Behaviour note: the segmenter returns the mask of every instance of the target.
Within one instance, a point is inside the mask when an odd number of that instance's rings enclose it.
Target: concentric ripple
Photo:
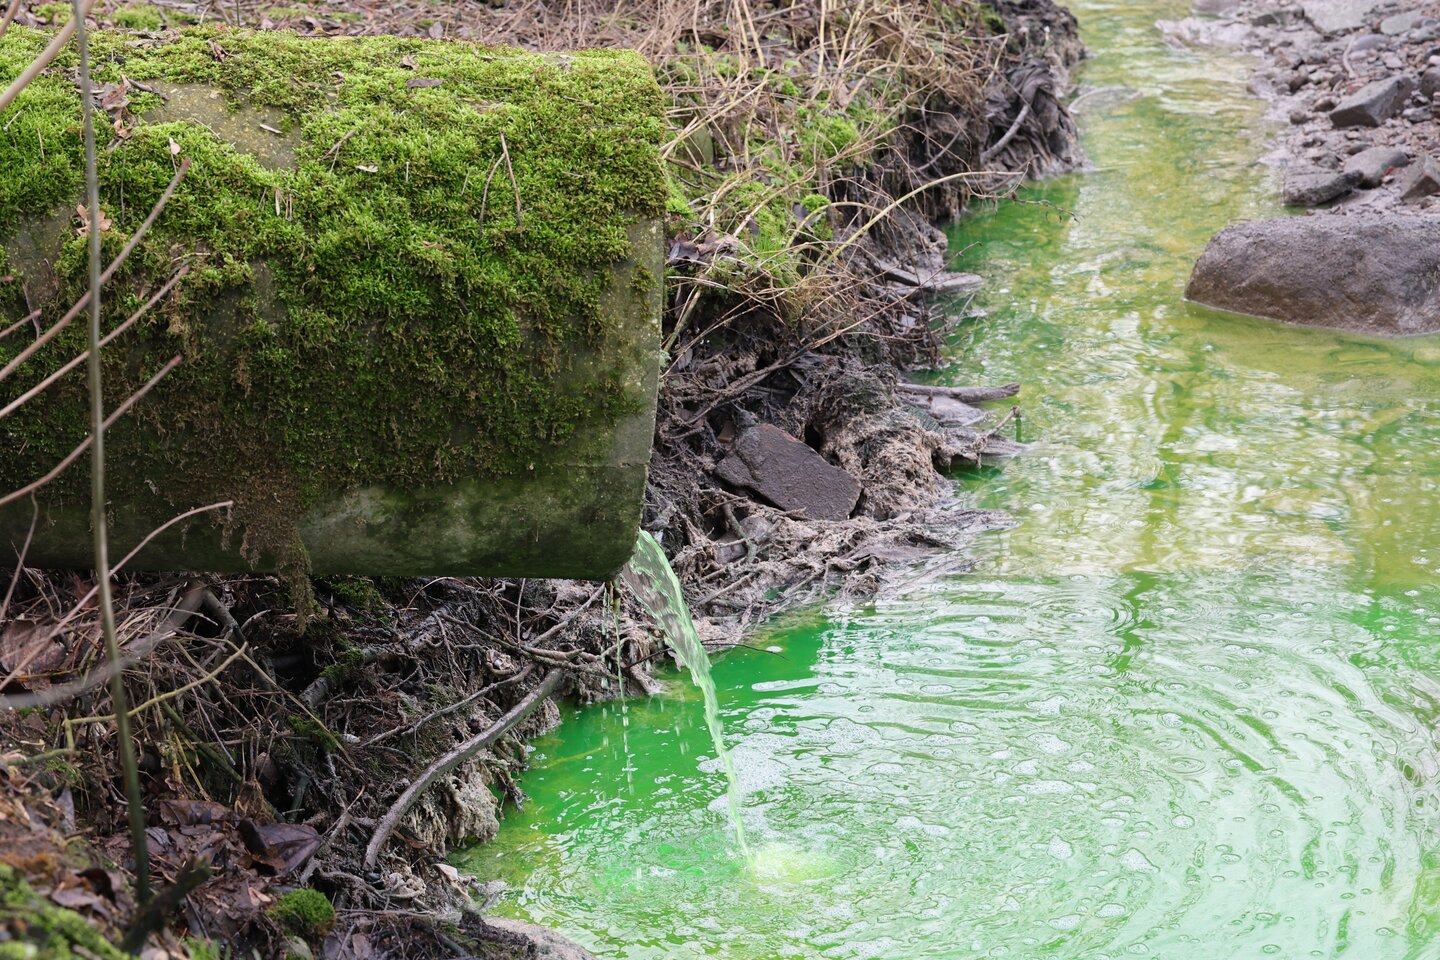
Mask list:
[[[1244,63],[1165,48],[1153,21],[1186,14],[1184,0],[1076,3],[1092,53],[1081,81],[1111,91],[1087,99],[1083,119],[1095,170],[1034,188],[1028,198],[956,227],[958,246],[990,281],[965,345],[964,380],[1026,383],[1024,436],[1036,447],[1003,470],[963,482],[976,505],[1010,510],[1019,524],[984,541],[981,572],[923,585],[874,605],[792,624],[716,665],[726,735],[739,771],[751,856],[738,857],[727,832],[724,787],[695,694],[677,681],[672,696],[581,710],[537,746],[527,806],[463,862],[474,874],[511,883],[499,910],[558,927],[606,958],[1122,960],[1440,960],[1440,340],[1380,341],[1213,315],[1180,300],[1189,265],[1213,231],[1233,218],[1271,214]]]

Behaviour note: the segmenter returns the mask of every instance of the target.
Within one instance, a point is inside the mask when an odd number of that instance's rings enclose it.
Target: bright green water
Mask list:
[[[725,729],[740,773],[753,855],[738,857],[728,831],[724,787],[694,691],[677,683],[673,697],[581,710],[538,747],[528,806],[467,864],[514,885],[501,910],[561,928],[606,958],[1024,958],[1208,960],[1440,958],[1440,762],[1435,731],[1440,703],[1440,340],[1386,342],[1210,315],[1179,300],[1188,266],[1212,231],[1233,218],[1270,214],[1256,106],[1244,95],[1242,63],[1165,49],[1150,24],[1183,13],[1183,0],[1077,4],[1092,52],[1083,83],[1133,86],[1135,97],[1091,96],[1081,106],[1093,170],[1028,193],[1074,212],[1073,220],[1039,205],[1010,205],[958,228],[957,244],[976,244],[963,264],[990,277],[983,308],[959,349],[956,382],[1023,381],[1029,455],[965,486],[976,503],[1011,510],[1019,525],[983,541],[980,570],[763,637],[784,656],[741,652],[715,665]]]

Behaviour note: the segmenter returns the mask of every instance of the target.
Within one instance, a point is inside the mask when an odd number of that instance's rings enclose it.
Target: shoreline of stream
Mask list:
[[[1195,0],[1195,15],[1159,25],[1170,41],[1181,47],[1214,46],[1241,50],[1257,59],[1249,91],[1267,104],[1276,128],[1274,146],[1263,162],[1283,171],[1282,197],[1288,207],[1327,215],[1440,214],[1440,24],[1440,5],[1412,0],[1365,0],[1351,3],[1321,0],[1301,4],[1272,0]]]

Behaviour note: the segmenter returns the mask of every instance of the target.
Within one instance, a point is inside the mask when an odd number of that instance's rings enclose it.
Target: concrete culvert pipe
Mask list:
[[[177,355],[183,359],[106,434],[111,556],[120,556],[168,519],[201,505],[232,499],[235,506],[174,525],[142,552],[132,568],[418,575],[609,576],[627,560],[635,541],[653,432],[663,274],[661,219],[667,191],[657,148],[665,133],[662,97],[644,60],[622,51],[553,55],[405,38],[316,38],[208,29],[163,38],[102,32],[91,39],[101,140],[101,216],[81,212],[83,157],[75,53],[69,49],[0,116],[0,321],[0,363],[9,366],[86,293],[86,224],[99,221],[107,263],[128,243],[186,159],[191,165],[170,201],[104,292],[104,329],[111,332],[183,270],[172,290],[103,351],[107,409],[113,410]],[[0,490],[15,491],[45,474],[88,435],[83,363],[0,421]],[[38,492],[38,520],[26,561],[34,565],[83,566],[90,564],[88,457]],[[84,315],[0,380],[0,404],[9,405],[85,350]],[[0,89],[9,84],[44,46],[48,35],[14,27],[0,41]],[[0,543],[22,546],[33,516],[29,497],[0,506]]]

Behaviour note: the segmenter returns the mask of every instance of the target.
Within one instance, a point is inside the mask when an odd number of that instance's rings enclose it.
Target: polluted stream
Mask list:
[[[967,502],[1010,512],[1016,525],[981,539],[973,573],[915,582],[870,605],[788,619],[713,665],[721,727],[733,759],[748,853],[736,845],[723,767],[707,730],[700,692],[674,676],[670,695],[570,710],[561,728],[537,742],[523,810],[507,816],[498,839],[457,859],[470,872],[510,884],[495,911],[555,927],[609,960],[644,958],[1216,958],[1440,959],[1440,853],[1436,735],[1440,684],[1440,338],[1388,341],[1220,315],[1182,302],[1184,279],[1209,235],[1233,220],[1276,215],[1260,105],[1245,93],[1248,63],[1221,53],[1170,50],[1153,23],[1187,14],[1181,2],[1074,3],[1092,59],[1080,68],[1080,124],[1093,169],[1024,189],[1021,201],[981,211],[952,229],[953,249],[988,282],[936,382],[1022,382],[1026,456],[957,481]]]

